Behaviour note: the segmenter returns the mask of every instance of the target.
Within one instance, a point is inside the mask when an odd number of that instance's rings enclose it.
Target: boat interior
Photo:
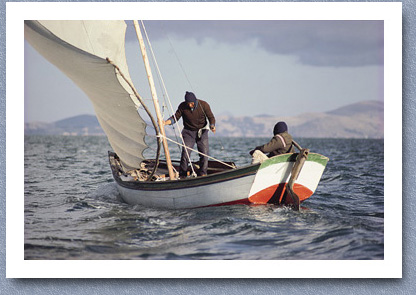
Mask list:
[[[126,172],[123,168],[119,159],[116,154],[110,153],[110,162],[112,167],[117,171],[120,178],[125,181],[144,181],[148,179],[152,172],[154,168],[155,164],[155,159],[145,159],[141,164],[140,169],[133,169]],[[213,174],[231,170],[237,168],[234,162],[226,162],[208,161],[208,168],[207,172],[209,176]],[[169,175],[166,160],[161,159],[157,168],[150,181],[161,181],[169,179]],[[172,164],[175,172],[179,172],[180,161],[176,160],[172,160]],[[192,162],[193,169],[199,178],[199,174],[200,166],[198,162]],[[187,173],[187,177],[191,177],[193,173],[192,168],[189,165]]]

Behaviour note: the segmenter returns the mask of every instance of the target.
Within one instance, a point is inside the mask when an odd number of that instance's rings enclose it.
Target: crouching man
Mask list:
[[[286,122],[278,122],[274,127],[273,133],[274,135],[272,139],[267,143],[261,146],[258,146],[254,149],[249,152],[253,157],[252,164],[262,162],[269,157],[272,157],[281,154],[288,153],[292,153],[295,151],[293,145],[293,141],[292,137],[288,132],[288,128]],[[266,157],[265,153],[269,153]]]

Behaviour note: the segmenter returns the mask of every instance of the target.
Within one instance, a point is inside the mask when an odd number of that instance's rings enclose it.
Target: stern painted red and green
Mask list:
[[[291,175],[292,168],[296,160],[296,154],[284,154],[265,160],[260,166],[256,174],[252,187],[251,187],[248,199],[250,203],[261,204],[271,203],[276,204],[285,204],[290,200],[286,200],[286,187]],[[327,157],[314,153],[309,153],[308,157],[293,187],[294,192],[298,195],[300,202],[302,202],[311,196],[315,191],[318,185],[327,163],[329,159]]]
[[[120,173],[120,168],[115,159],[115,153],[110,153],[110,162],[115,179],[124,202],[134,205],[141,205],[151,207],[177,209],[246,204],[269,204],[290,205],[290,200],[286,200],[286,186],[291,176],[291,172],[298,154],[285,154],[266,159],[262,164],[256,164],[234,169],[230,169],[200,177],[176,180],[156,181],[145,182],[141,181],[136,181],[128,177],[123,177]],[[309,153],[308,157],[302,168],[298,177],[293,186],[293,190],[298,196],[301,202],[310,197],[315,191],[328,161],[327,157],[313,153]]]

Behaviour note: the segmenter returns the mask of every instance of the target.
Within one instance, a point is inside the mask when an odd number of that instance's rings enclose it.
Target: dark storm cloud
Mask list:
[[[170,38],[193,39],[203,43],[205,38],[211,38],[218,41],[231,44],[249,42],[255,40],[260,47],[271,53],[291,55],[296,56],[302,64],[318,66],[349,66],[382,65],[384,57],[384,34],[383,21],[146,21],[145,24],[149,34],[153,40],[169,36]]]

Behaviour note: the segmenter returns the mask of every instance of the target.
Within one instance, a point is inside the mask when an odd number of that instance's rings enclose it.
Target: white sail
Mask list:
[[[97,118],[106,134],[111,146],[120,158],[125,168],[138,168],[143,158],[143,152],[147,147],[144,140],[146,124],[136,110],[140,104],[127,84],[116,72],[114,66],[108,63],[106,58],[110,58],[120,69],[123,74],[131,81],[125,55],[125,39],[126,25],[124,21],[25,21],[25,39],[42,55],[50,62],[56,66],[86,93],[92,102]]]

